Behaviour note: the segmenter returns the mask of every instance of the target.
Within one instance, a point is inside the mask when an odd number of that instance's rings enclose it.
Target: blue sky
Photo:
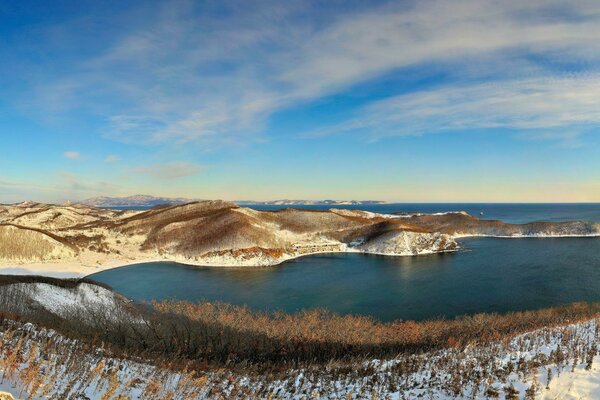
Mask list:
[[[411,202],[476,201],[600,201],[600,4],[596,1],[432,1],[264,1],[104,1],[1,1],[0,5],[0,202],[76,200],[98,195],[129,195],[139,193],[200,198],[247,199],[374,199]]]

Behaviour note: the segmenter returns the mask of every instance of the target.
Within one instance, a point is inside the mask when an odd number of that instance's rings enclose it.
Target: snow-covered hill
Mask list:
[[[217,200],[166,206],[140,211],[120,211],[79,205],[61,206],[32,203],[0,206],[0,267],[26,267],[28,273],[58,274],[62,272],[93,273],[105,268],[138,262],[173,261],[196,265],[229,266],[250,266],[273,265],[308,254],[349,251],[399,256],[406,256],[453,251],[459,247],[455,239],[466,236],[542,237],[577,236],[595,236],[600,234],[599,224],[581,221],[561,222],[537,222],[525,224],[509,224],[498,221],[482,220],[461,212],[429,214],[386,214],[342,209],[314,210],[287,208],[275,211],[260,211],[239,206],[235,203]]]
[[[493,342],[485,346],[474,345],[462,350],[448,349],[386,360],[369,360],[352,364],[337,362],[326,367],[294,369],[265,374],[250,374],[223,369],[179,370],[138,360],[119,358],[100,348],[93,351],[78,341],[68,339],[51,330],[46,330],[34,325],[4,321],[0,338],[0,371],[3,377],[0,390],[21,399],[85,398],[90,400],[111,399],[242,399],[246,398],[299,399],[311,398],[328,399],[435,399],[439,400],[496,399],[598,399],[600,395],[600,359],[597,355],[599,320],[552,329],[542,329],[521,335],[508,342]]]

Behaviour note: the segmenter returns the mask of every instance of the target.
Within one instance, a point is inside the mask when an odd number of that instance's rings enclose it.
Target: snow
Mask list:
[[[73,289],[68,289],[44,283],[37,283],[33,284],[19,284],[22,285],[32,285],[31,299],[37,302],[49,311],[65,318],[70,310],[78,308],[90,308],[98,310],[110,310],[115,308],[115,294],[109,290],[99,286],[86,283],[82,283]]]
[[[327,211],[343,216],[355,217],[359,217],[371,219],[379,218],[390,219],[394,219],[402,217],[401,215],[376,213],[368,211],[359,210],[341,209],[332,208]]]
[[[105,320],[117,320],[123,317],[127,317],[127,312],[123,306],[128,302],[125,298],[103,287],[87,283],[81,283],[74,287],[68,288],[45,283],[16,283],[0,286],[3,296],[14,299],[13,307],[17,308],[35,306],[39,307],[64,318],[68,318],[76,313],[85,318],[96,318],[101,317]]]
[[[450,236],[438,233],[423,233],[407,231],[402,231],[398,232],[390,232],[363,244],[358,245],[356,248],[362,252],[370,254],[375,254],[393,256],[407,256],[428,254],[452,251],[456,250],[457,246]]]
[[[452,235],[453,239],[468,238],[476,237],[491,238],[513,239],[530,238],[541,238],[539,239],[548,238],[587,238],[600,237],[600,233],[578,234],[562,234],[550,232],[530,234],[522,234],[518,233],[510,235],[497,235],[483,234],[465,233],[461,233],[457,232]]]
[[[50,384],[59,389],[75,379],[75,388],[91,400],[104,399],[111,381],[117,385],[113,395],[121,395],[125,398],[139,398],[149,381],[160,382],[162,394],[172,391],[181,398],[197,399],[216,398],[244,398],[244,393],[275,393],[274,398],[291,399],[313,398],[332,399],[367,399],[371,398],[410,399],[424,398],[441,400],[460,399],[488,399],[484,392],[487,387],[497,388],[503,400],[505,387],[513,386],[519,393],[521,400],[536,376],[538,383],[537,400],[600,399],[600,357],[596,356],[591,369],[586,370],[586,361],[580,358],[574,367],[568,352],[574,349],[587,350],[598,344],[597,320],[593,320],[564,327],[546,328],[520,335],[509,341],[470,346],[464,349],[445,349],[385,360],[372,360],[353,364],[349,372],[339,373],[334,369],[345,364],[333,364],[317,369],[289,369],[283,378],[273,380],[267,376],[251,376],[231,370],[206,371],[200,380],[193,381],[183,372],[171,371],[139,361],[113,358],[100,349],[93,354],[81,353],[77,342],[63,337],[53,331],[41,329],[31,324],[22,325],[20,329],[31,333],[29,339],[44,344],[49,338],[60,353],[40,361],[60,375]],[[458,395],[451,394],[451,384],[456,376],[471,376],[474,371],[484,372],[493,379],[475,384],[468,380],[460,382]],[[17,381],[22,374],[16,373],[13,379],[5,380],[0,389],[18,397],[23,386]],[[21,335],[6,336],[0,332],[1,351],[10,353]],[[560,347],[567,356],[560,366],[549,362],[548,356]],[[515,369],[520,359],[542,363],[540,367],[527,370]],[[59,307],[68,307],[72,300],[50,293],[57,298],[53,303]],[[89,372],[100,365],[102,372],[90,378]],[[71,358],[76,358],[77,370],[68,369]],[[396,369],[402,363],[418,367],[401,370]],[[553,376],[546,390],[548,368]],[[193,390],[194,396],[185,395],[184,390],[192,390],[195,386],[199,390]],[[26,342],[22,351],[27,352],[32,343]],[[27,361],[23,361],[18,370],[27,369]],[[138,383],[130,385],[134,378]],[[513,372],[507,373],[509,365]]]
[[[543,394],[542,400],[570,400],[593,399],[600,399],[600,368],[597,367],[600,362],[600,357],[594,357],[594,363],[591,370],[585,370],[585,368],[579,367],[573,372],[561,373],[559,377],[554,377],[547,392]]]
[[[417,216],[425,216],[429,215],[434,216],[455,215],[460,215],[469,216],[468,212],[462,211],[445,211],[447,212],[429,213],[420,213],[416,212],[414,213],[392,214],[386,214],[393,217],[400,218],[409,218]]]

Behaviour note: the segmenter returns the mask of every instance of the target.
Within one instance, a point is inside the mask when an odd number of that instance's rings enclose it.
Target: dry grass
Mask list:
[[[34,231],[22,229],[11,226],[0,226],[0,259],[16,259],[43,260],[50,256],[55,247],[53,243],[41,233]]]
[[[519,334],[544,327],[559,326],[600,316],[600,303],[578,303],[566,306],[505,314],[480,314],[449,320],[434,320],[421,322],[405,321],[382,323],[363,316],[339,316],[323,310],[306,311],[294,314],[278,313],[270,314],[221,303],[206,303],[194,304],[186,302],[153,302],[154,307],[165,315],[173,314],[198,323],[193,325],[194,336],[202,342],[194,344],[194,348],[204,348],[203,358],[227,361],[240,361],[280,363],[299,362],[328,362],[332,360],[353,359],[369,356],[383,358],[401,354],[414,354],[441,348],[460,348],[471,344],[510,339]]]
[[[599,321],[591,321],[585,324],[535,332],[521,336],[509,344],[501,342],[472,346],[463,350],[453,349],[413,356],[400,354],[385,365],[373,361],[343,363],[315,364],[301,370],[284,366],[279,370],[265,369],[257,374],[250,374],[240,365],[227,365],[221,368],[208,369],[193,363],[180,362],[180,355],[174,354],[167,360],[142,360],[132,362],[131,357],[117,357],[105,346],[87,341],[73,340],[35,325],[2,320],[0,326],[0,380],[13,388],[18,398],[85,399],[93,398],[110,399],[241,399],[329,398],[336,399],[411,398],[499,398],[503,393],[505,398],[537,398],[543,389],[540,383],[545,384],[561,372],[592,367],[599,336]],[[530,387],[521,394],[511,385],[515,378],[524,382],[531,381]],[[531,358],[518,357],[525,353],[533,354]]]

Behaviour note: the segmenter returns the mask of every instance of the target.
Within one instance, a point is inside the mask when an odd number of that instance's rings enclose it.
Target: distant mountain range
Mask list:
[[[161,205],[176,205],[188,203],[199,200],[199,199],[176,198],[160,197],[145,195],[133,195],[126,197],[109,197],[103,196],[91,198],[77,202],[77,203],[89,206],[98,207],[151,207]]]
[[[201,199],[158,197],[146,195],[135,195],[126,197],[108,197],[104,196],[87,199],[77,202],[80,204],[97,207],[151,207],[159,205],[178,205],[200,200]],[[237,204],[244,205],[288,205],[292,206],[297,205],[360,205],[383,204],[386,202],[370,200],[365,201],[347,200],[296,200],[282,199],[284,200],[264,201],[258,201],[246,200],[236,201]]]
[[[263,201],[249,201],[251,200],[236,201],[237,204],[244,205],[303,205],[361,205],[380,204],[384,204],[387,202],[383,201],[367,200],[363,201],[351,200],[297,200],[281,199],[283,200]]]

